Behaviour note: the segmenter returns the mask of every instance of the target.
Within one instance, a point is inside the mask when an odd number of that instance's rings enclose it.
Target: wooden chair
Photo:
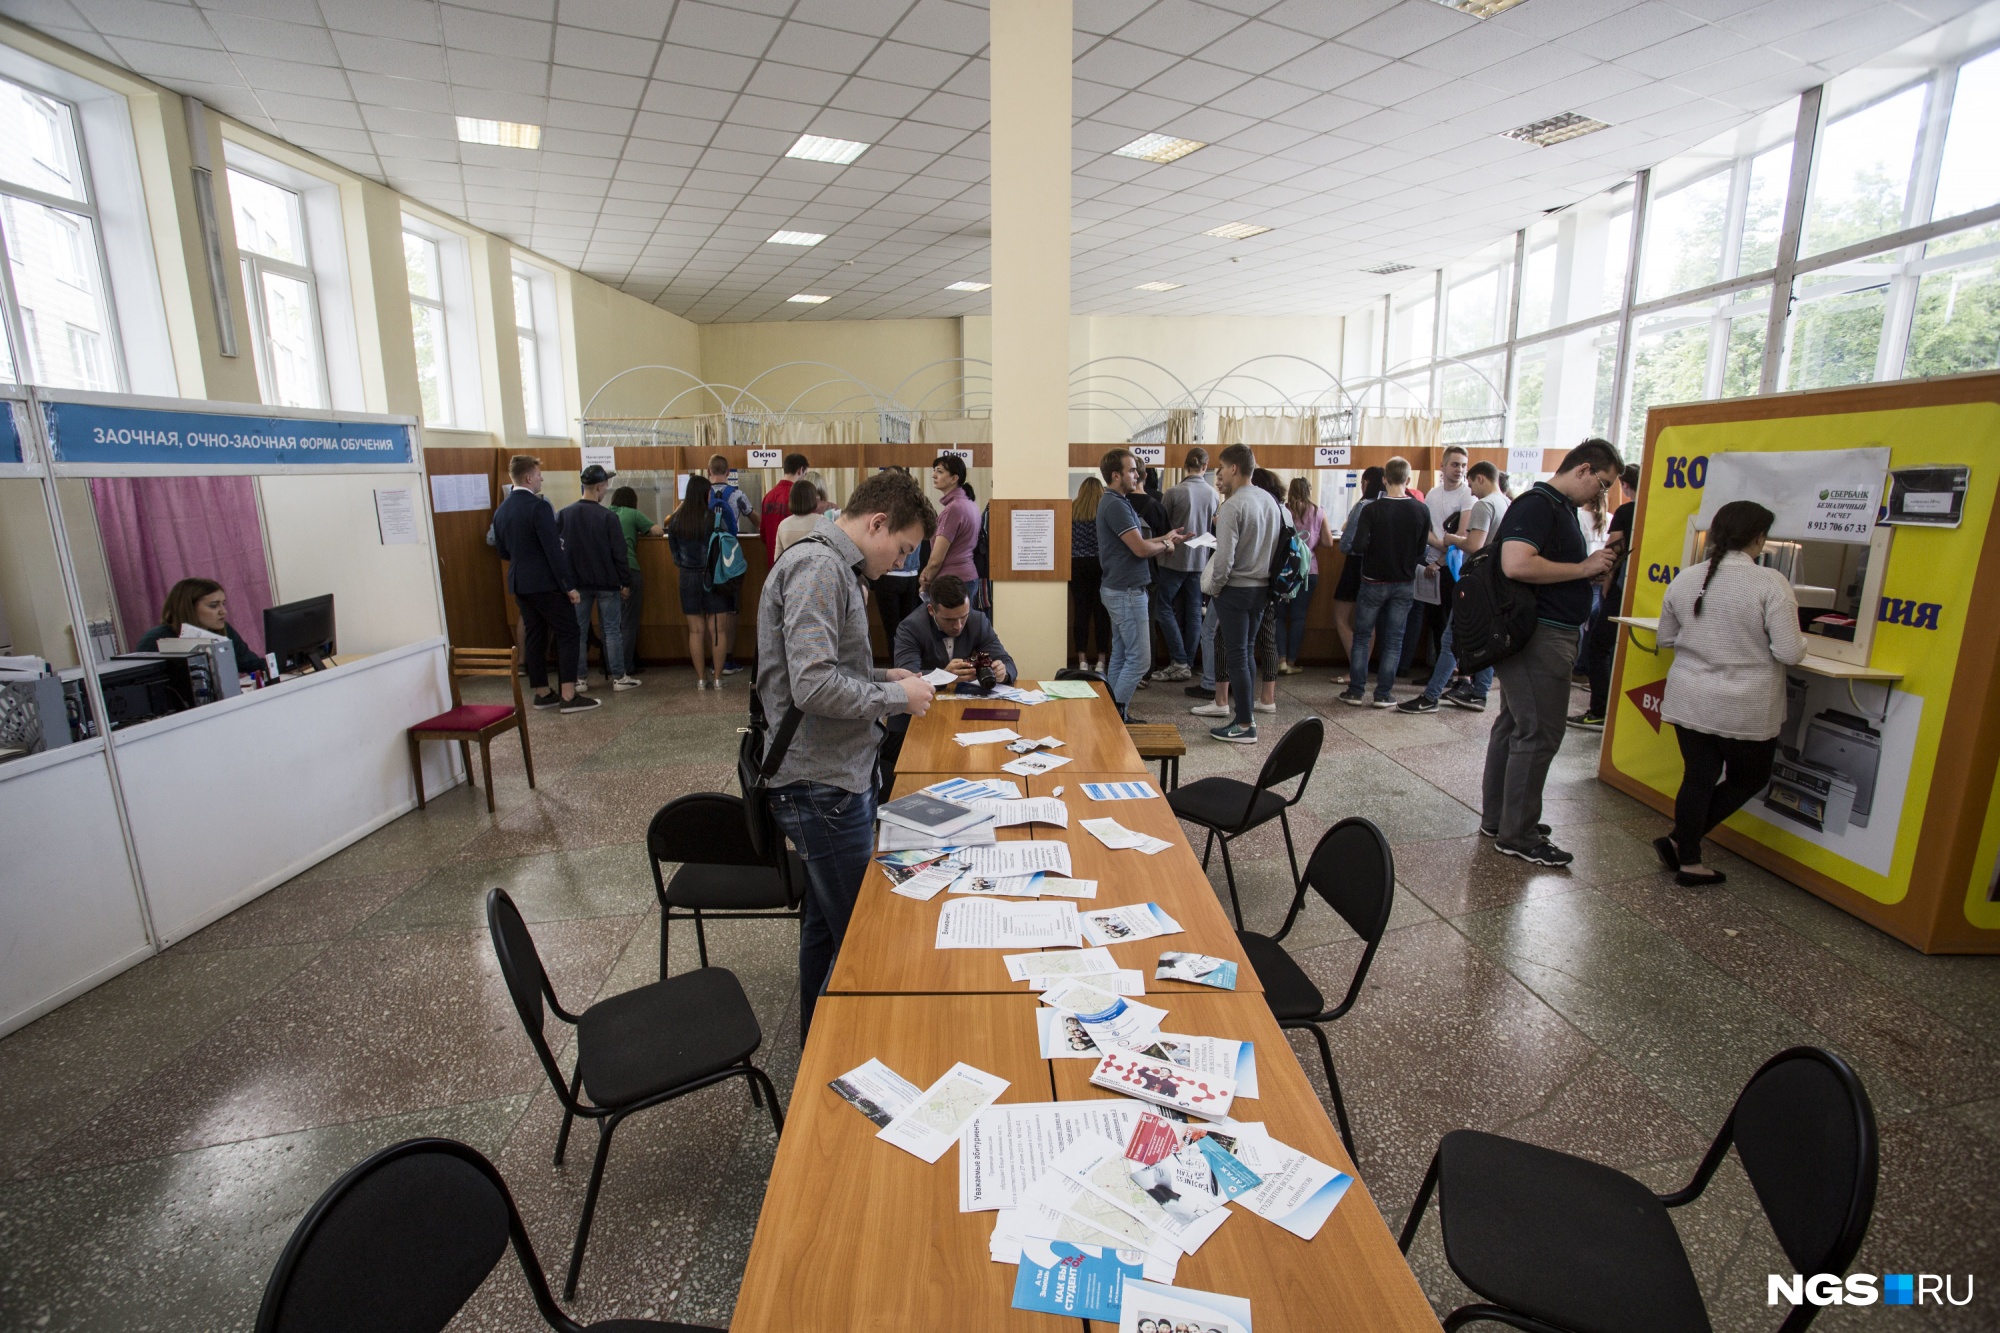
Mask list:
[[[1178,789],[1179,760],[1187,754],[1186,743],[1177,726],[1170,723],[1135,723],[1127,725],[1127,731],[1142,760],[1159,760],[1162,789],[1169,792]]]
[[[470,743],[475,740],[479,743],[489,813],[496,809],[491,773],[490,744],[493,737],[510,728],[518,730],[529,787],[535,787],[531,748],[525,719],[527,712],[521,688],[518,649],[451,648],[449,674],[453,708],[409,728],[406,734],[420,810],[426,803],[421,763],[421,741],[428,740],[458,741],[469,777],[471,772]],[[506,677],[513,683],[513,705],[463,703],[458,680],[469,676]]]

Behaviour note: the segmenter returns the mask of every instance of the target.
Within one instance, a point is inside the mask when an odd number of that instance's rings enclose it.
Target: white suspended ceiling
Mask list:
[[[0,0],[0,12],[438,208],[696,321],[937,316],[984,312],[988,297],[947,287],[988,278],[987,11],[951,0]],[[1338,314],[1398,283],[1361,270],[1396,262],[1432,268],[1660,161],[1973,7],[1977,0],[1534,0],[1483,21],[1426,0],[1076,0],[1073,304],[1079,314]],[[1612,128],[1545,149],[1498,137],[1500,131],[1574,110]],[[544,125],[536,152],[459,143],[456,115]],[[1111,154],[1148,132],[1202,140],[1210,146],[1164,166]],[[874,145],[847,167],[784,157],[802,132]],[[1273,228],[1239,242],[1200,235],[1232,221]],[[811,249],[766,243],[779,229],[827,234]]]

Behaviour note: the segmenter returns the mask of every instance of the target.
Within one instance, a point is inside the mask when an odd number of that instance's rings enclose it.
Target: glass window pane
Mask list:
[[[88,217],[7,196],[0,208],[16,295],[19,301],[26,340],[26,378],[53,387],[100,390],[119,389],[93,225]]]
[[[302,280],[271,272],[263,272],[261,285],[266,323],[266,343],[273,401],[285,406],[321,408],[326,406],[321,383],[318,348],[309,285]]]
[[[1899,230],[1908,224],[1906,209],[1928,86],[1920,84],[1831,121],[1822,132],[1800,254],[1817,254]]]
[[[2000,151],[1994,143],[1995,130],[2000,128],[2000,50],[1962,67],[1958,74],[1933,214],[1934,218],[1946,218],[2000,203]]]
[[[1527,231],[1520,330],[1523,336],[1617,310],[1622,303],[1630,249],[1632,185],[1628,182],[1533,224]]]
[[[1720,281],[1724,277],[1723,266],[1733,172],[1726,168],[1650,198],[1643,250],[1639,299],[1650,300]]]
[[[1980,263],[1926,274],[1919,282],[1903,374],[1908,377],[1952,374],[2000,367],[2000,259],[1989,259]]]
[[[436,241],[405,231],[404,242],[408,286],[411,296],[440,302],[443,298],[440,274],[441,266]]]
[[[516,332],[523,394],[525,423],[529,433],[540,434],[545,433],[545,424],[542,416],[540,368],[535,339],[532,334]]]
[[[453,421],[451,392],[443,310],[419,301],[412,301],[412,320],[423,417],[426,424],[434,426],[450,426]]]
[[[47,194],[82,202],[86,200],[85,181],[77,151],[74,123],[69,107],[11,82],[0,80],[0,178]]]
[[[1379,374],[1382,343],[1380,323],[1381,305],[1379,300],[1348,314],[1344,320],[1341,377],[1344,384],[1351,385]]]
[[[1589,437],[1609,437],[1617,336],[1616,324],[1605,324],[1519,349],[1516,356],[1509,438],[1511,447],[1569,448]]]
[[[1439,372],[1439,409],[1443,419],[1440,443],[1476,447],[1499,447],[1504,439],[1505,403],[1502,390],[1505,368],[1504,353],[1468,361],[1444,363]]]
[[[1511,295],[1514,241],[1511,236],[1470,259],[1447,267],[1445,274],[1445,354],[1460,355],[1504,343],[1507,336],[1508,306]]]
[[[1762,287],[1639,317],[1633,327],[1627,408],[1619,443],[1629,451],[1643,443],[1647,411],[1654,406],[1755,393],[1760,381],[1770,288]]]
[[[1788,139],[1783,144],[1757,155],[1751,162],[1739,259],[1733,271],[1723,276],[1731,277],[1772,268],[1775,264],[1792,167],[1792,142]],[[1790,103],[1783,110],[1792,111]]]
[[[1434,357],[1436,277],[1431,274],[1418,284],[1395,296],[1391,308],[1387,371],[1404,371],[1415,365],[1428,364]]]
[[[1841,265],[1838,269],[1803,277],[1795,285],[1792,313],[1788,325],[1788,346],[1784,384],[1785,389],[1814,389],[1869,382],[1876,378],[1891,274],[1887,265],[1879,276],[1862,270],[1860,265]]]
[[[527,278],[517,273],[512,276],[515,324],[518,330],[532,337],[535,331],[535,325],[531,284]]]
[[[308,263],[299,197],[293,192],[231,169],[227,174],[239,250],[302,266]]]

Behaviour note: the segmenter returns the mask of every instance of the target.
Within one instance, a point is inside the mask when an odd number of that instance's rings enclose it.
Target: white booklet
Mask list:
[[[1015,800],[1022,796],[1019,786],[1009,780],[989,777],[973,779],[955,777],[931,785],[922,789],[925,793],[967,805],[976,800]]]
[[[1037,882],[1037,891],[1044,896],[1055,896],[1082,899],[1094,899],[1097,895],[1098,881],[1093,879],[1080,879],[1063,876],[1054,876],[1043,874]]]
[[[1078,1138],[1087,1134],[1123,1142],[1129,1136],[1145,1108],[1130,1101],[1095,1098],[1066,1102],[996,1104],[983,1109],[967,1125],[960,1139],[959,1176],[961,1213],[1015,1207],[1058,1154]]]
[[[996,728],[987,730],[955,733],[953,739],[960,745],[964,747],[1007,742],[1019,739],[1018,734],[1009,728]]]
[[[1025,777],[1034,776],[1048,772],[1070,762],[1069,758],[1040,751],[1021,755],[1021,756],[1000,766],[1003,771]]]
[[[1157,1330],[1201,1329],[1203,1333],[1253,1333],[1250,1302],[1245,1298],[1164,1285],[1155,1280],[1125,1279],[1118,1333],[1153,1333]]]
[[[1025,875],[1040,871],[1066,877],[1071,871],[1070,851],[1067,843],[1056,841],[1012,841],[969,849],[965,854],[966,866],[973,874],[998,877]]]
[[[1118,1245],[1116,1238],[1098,1228],[1059,1211],[1045,1202],[1032,1200],[1019,1207],[996,1211],[994,1229],[989,1241],[990,1255],[994,1262],[1015,1265],[1021,1263],[1026,1244],[1054,1241],[1113,1247]],[[1170,1284],[1176,1275],[1178,1256],[1164,1257],[1142,1251],[1126,1251],[1142,1255],[1144,1275],[1149,1282]],[[1149,1328],[1142,1333],[1156,1333]]]
[[[1193,1254],[1228,1218],[1227,1210],[1219,1208],[1197,1216],[1177,1216],[1166,1209],[1131,1177],[1134,1163],[1125,1158],[1122,1145],[1096,1136],[1085,1136],[1069,1146],[1052,1163],[1053,1168],[1155,1232],[1165,1236],[1184,1253]]]
[[[1023,1208],[1043,1208],[1065,1215],[1117,1238],[1120,1247],[1141,1250],[1151,1255],[1176,1262],[1184,1252],[1173,1240],[1087,1189],[1084,1185],[1052,1166],[1031,1184],[1022,1201]]]
[[[885,1127],[902,1111],[921,1094],[921,1090],[898,1075],[877,1059],[872,1058],[863,1065],[831,1081],[829,1087],[879,1127]]]
[[[1011,981],[1032,981],[1039,978],[1114,973],[1121,969],[1108,950],[1103,948],[1086,948],[1064,951],[1008,955],[1002,959]]]
[[[997,831],[991,821],[970,826],[944,839],[933,833],[907,828],[886,821],[878,823],[877,848],[880,852],[943,850],[955,847],[989,845],[997,841]]]
[[[1066,901],[1046,902],[975,897],[948,901],[940,913],[935,944],[937,948],[1035,948],[1073,946],[1080,942],[1075,904]]]
[[[1264,1132],[1240,1137],[1236,1155],[1263,1179],[1261,1184],[1237,1196],[1234,1202],[1306,1240],[1312,1240],[1353,1182],[1353,1177],[1288,1146]]]
[[[1154,902],[1099,910],[1081,915],[1080,922],[1090,944],[1097,945],[1120,944],[1179,932],[1183,929]]]
[[[1080,819],[1080,825],[1107,848],[1137,850],[1149,856],[1165,850],[1172,845],[1169,841],[1123,827],[1116,820],[1108,818]]]
[[[1069,818],[1067,805],[1059,799],[1050,797],[1014,800],[975,799],[967,803],[975,812],[990,816],[995,827],[1007,827],[1039,822],[1067,828]]]
[[[1043,1004],[1075,1016],[1095,1047],[1101,1051],[1114,1048],[1141,1049],[1151,1044],[1169,1011],[1121,997],[1099,989],[1087,979],[1078,979],[1065,986],[1051,989],[1042,995]]]
[[[1194,1072],[1234,1080],[1237,1098],[1256,1098],[1259,1094],[1253,1042],[1235,1039],[1167,1033],[1162,1031],[1155,1034],[1149,1046],[1130,1046],[1144,1054],[1158,1055]]]
[[[1010,1082],[960,1062],[951,1068],[917,1098],[894,1117],[876,1136],[928,1162],[934,1163],[956,1141],[967,1122],[1006,1091]]]
[[[1034,898],[1040,895],[1039,883],[1042,877],[1039,872],[1018,876],[988,876],[969,871],[962,871],[949,886],[952,893],[965,895]]]
[[[892,884],[890,892],[922,901],[929,901],[963,875],[963,868],[953,862],[947,861],[927,868],[898,883]]]

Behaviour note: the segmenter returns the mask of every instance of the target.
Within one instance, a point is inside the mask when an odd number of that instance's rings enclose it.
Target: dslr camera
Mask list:
[[[991,692],[997,684],[997,677],[992,658],[988,652],[976,653],[972,660],[974,671],[974,686],[982,692]]]

